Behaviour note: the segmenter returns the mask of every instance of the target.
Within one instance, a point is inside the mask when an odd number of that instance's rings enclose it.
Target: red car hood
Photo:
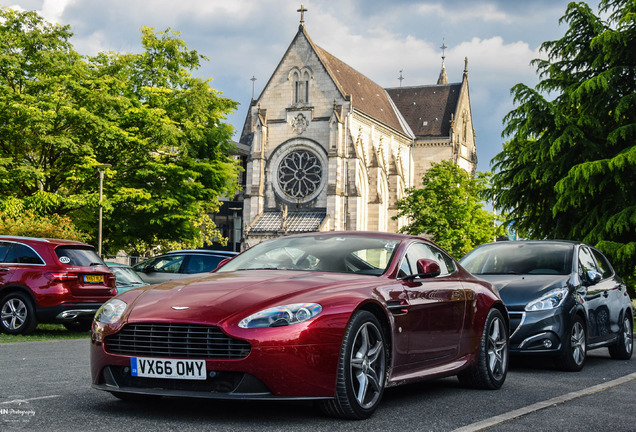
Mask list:
[[[241,319],[251,314],[270,307],[298,302],[319,302],[326,297],[350,296],[349,290],[340,294],[339,288],[345,286],[349,289],[356,284],[368,286],[380,281],[379,277],[349,274],[280,270],[251,270],[245,271],[206,274],[199,276],[177,279],[147,288],[133,291],[139,293],[127,318],[129,322],[153,321],[158,322],[166,321],[195,323],[218,324],[238,313]],[[302,298],[295,297],[304,293]]]

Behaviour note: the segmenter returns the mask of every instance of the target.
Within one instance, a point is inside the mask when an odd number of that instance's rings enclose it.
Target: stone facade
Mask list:
[[[244,198],[245,247],[269,238],[295,232],[337,230],[397,231],[406,221],[391,219],[396,213],[395,204],[409,187],[417,186],[430,163],[450,159],[469,172],[474,172],[476,165],[475,139],[469,100],[467,66],[461,83],[384,89],[313,43],[301,21],[298,32],[257,100],[252,100],[240,141],[251,148],[247,164]]]

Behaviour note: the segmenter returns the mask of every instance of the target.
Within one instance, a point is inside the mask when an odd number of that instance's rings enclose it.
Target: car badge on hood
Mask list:
[[[185,306],[172,306],[172,309],[177,310],[186,310],[190,308],[186,306]]]

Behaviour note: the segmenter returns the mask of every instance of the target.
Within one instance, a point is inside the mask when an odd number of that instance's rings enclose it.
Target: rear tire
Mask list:
[[[497,389],[501,387],[505,381],[508,369],[509,358],[508,347],[508,328],[501,312],[496,309],[491,309],[488,314],[482,335],[477,362],[474,366],[458,375],[458,379],[463,386],[482,389]]]
[[[38,323],[35,314],[35,309],[29,296],[21,292],[13,292],[4,296],[0,302],[0,329],[4,332],[10,334],[25,334],[32,333],[36,328]]]
[[[346,329],[337,369],[336,396],[333,400],[320,401],[319,406],[325,414],[335,417],[360,420],[370,417],[377,408],[383,395],[387,374],[387,367],[388,351],[382,327],[378,319],[371,313],[367,311],[360,311],[355,314]]]
[[[584,323],[580,316],[575,316],[573,319],[568,332],[566,333],[562,351],[556,359],[556,364],[559,369],[566,371],[576,372],[582,370],[586,357],[586,333]]]
[[[615,345],[609,346],[609,354],[613,359],[622,360],[628,360],[632,357],[633,349],[633,320],[631,316],[626,313],[622,325],[619,336],[619,340]]]

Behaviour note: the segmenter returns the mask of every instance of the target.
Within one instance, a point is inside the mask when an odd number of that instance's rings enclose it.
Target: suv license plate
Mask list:
[[[102,283],[103,281],[103,276],[101,275],[84,275],[84,281],[88,283]]]
[[[131,357],[131,375],[139,377],[165,378],[170,379],[202,380],[206,380],[206,367],[205,360],[181,360],[154,358],[149,358]]]

